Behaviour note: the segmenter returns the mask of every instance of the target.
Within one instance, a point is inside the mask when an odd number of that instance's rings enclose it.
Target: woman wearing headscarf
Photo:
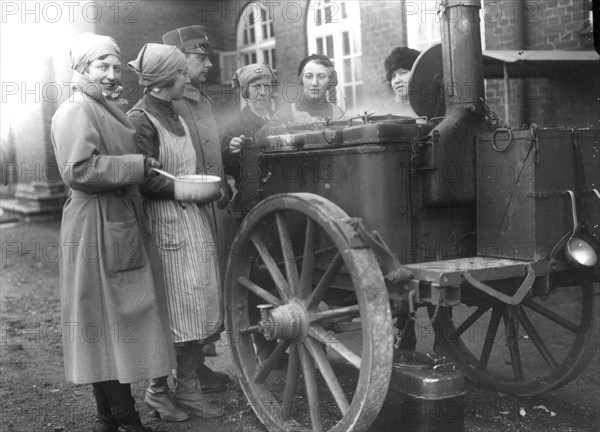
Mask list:
[[[284,105],[276,112],[275,119],[283,123],[306,124],[321,122],[342,117],[343,113],[337,105],[328,99],[328,94],[338,85],[337,74],[330,59],[324,55],[312,54],[301,61],[299,66],[297,79],[301,90],[298,100]]]
[[[156,252],[145,230],[145,221],[138,186],[151,175],[150,168],[161,166],[156,160],[136,153],[135,129],[112,99],[118,87],[121,73],[120,49],[112,38],[86,33],[78,38],[71,50],[71,67],[74,71],[72,97],[61,105],[52,119],[51,137],[62,178],[70,190],[70,195],[64,206],[61,229],[61,242],[63,249],[60,266],[61,316],[63,328],[63,345],[66,379],[79,384],[92,383],[97,411],[94,432],[152,431],[142,425],[131,394],[130,383],[165,374],[175,365],[159,258],[155,260]]]
[[[273,114],[272,108],[273,92],[277,79],[275,74],[266,63],[253,63],[238,69],[232,79],[234,88],[239,88],[241,95],[245,102],[245,106],[233,120],[223,128],[222,140],[223,158],[227,174],[233,175],[237,183],[239,179],[239,154],[246,138],[254,138],[257,132],[266,124],[271,121]]]
[[[179,200],[175,193],[173,181],[163,176],[149,178],[142,186],[148,227],[157,244],[163,263],[172,335],[175,346],[177,361],[174,377],[173,401],[181,408],[201,417],[217,417],[223,414],[222,410],[210,406],[201,391],[197,371],[203,367],[202,345],[217,339],[223,324],[219,293],[220,281],[217,255],[206,205],[221,198],[220,191],[205,202],[187,202]],[[176,176],[196,174],[196,154],[187,124],[175,112],[172,102],[183,98],[185,86],[188,81],[186,57],[177,47],[150,43],[142,48],[136,60],[128,64],[138,75],[140,84],[146,87],[143,97],[127,115],[136,127],[138,149],[145,155],[156,158],[163,166],[164,170]],[[146,393],[146,402],[158,412],[164,420],[179,421],[160,409],[169,399],[169,389],[165,374],[151,381]]]
[[[239,68],[234,74],[232,79],[234,88],[239,88],[241,95],[245,102],[245,106],[235,118],[223,129],[222,138],[223,157],[226,173],[233,176],[237,185],[239,181],[240,173],[239,155],[247,138],[254,139],[261,128],[272,121],[273,114],[272,107],[274,86],[278,83],[276,75],[266,63],[254,63]],[[277,343],[268,342],[260,335],[253,335],[253,341],[259,362],[263,363],[270,355]],[[240,214],[245,210],[234,200],[233,207]],[[237,227],[241,222],[241,218],[237,222]]]
[[[386,73],[386,79],[393,91],[395,96],[395,103],[389,106],[391,113],[402,116],[414,117],[418,117],[411,106],[409,98],[411,93],[416,90],[411,86],[412,68],[420,53],[419,51],[404,46],[394,48],[390,54],[386,59],[384,65]]]

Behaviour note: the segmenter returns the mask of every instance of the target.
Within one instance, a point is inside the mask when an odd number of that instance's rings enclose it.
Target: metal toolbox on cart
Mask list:
[[[567,190],[575,193],[578,219],[596,239],[600,239],[600,200],[597,194],[600,181],[600,129],[536,129],[504,130],[477,135],[477,245],[478,255],[483,256],[527,260],[547,259],[556,244],[573,230],[572,202]]]

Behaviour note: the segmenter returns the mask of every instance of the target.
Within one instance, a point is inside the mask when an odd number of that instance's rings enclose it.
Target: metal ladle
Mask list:
[[[566,246],[565,254],[568,260],[574,264],[586,267],[593,267],[597,262],[597,256],[591,245],[584,240],[575,235],[583,228],[579,224],[577,216],[576,201],[574,192],[570,190],[565,191],[570,195],[572,207],[572,212],[574,228]]]
[[[160,174],[172,180],[177,181],[178,179],[177,177],[163,170],[156,168],[152,167],[151,169]]]

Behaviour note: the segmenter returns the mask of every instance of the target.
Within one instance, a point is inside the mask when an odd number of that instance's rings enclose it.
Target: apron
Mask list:
[[[149,230],[156,242],[162,259],[173,342],[178,343],[198,340],[202,342],[220,332],[223,322],[220,306],[220,279],[218,265],[218,255],[209,220],[207,207],[168,199],[144,199],[144,206]],[[162,126],[156,118],[144,111],[158,132],[160,145],[160,160],[164,170],[176,176],[196,174],[196,155],[187,126],[181,118],[186,133],[183,137],[175,135]]]

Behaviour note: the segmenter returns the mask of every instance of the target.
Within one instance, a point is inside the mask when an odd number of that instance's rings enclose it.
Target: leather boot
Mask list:
[[[135,402],[131,394],[131,389],[129,384],[122,384],[117,381],[105,381],[100,383],[107,398],[110,402],[111,412],[113,417],[118,425],[117,432],[159,432],[151,428],[144,426],[141,421],[138,413],[135,408]]]
[[[93,427],[92,432],[118,432],[118,426],[116,420],[112,416],[108,417],[104,416],[100,414],[97,414],[94,423]]]
[[[224,413],[221,408],[212,406],[209,402],[203,395],[200,389],[200,384],[196,372],[197,362],[195,348],[191,345],[185,345],[177,348],[177,365],[174,376],[175,386],[173,393],[173,399],[176,404],[183,409],[187,410],[197,416],[205,418],[214,418],[222,416]]]
[[[216,357],[217,355],[215,342],[207,344],[203,345],[203,352],[204,356],[209,357]]]
[[[146,391],[145,398],[145,402],[162,420],[174,422],[180,422],[188,420],[189,418],[188,414],[181,410],[172,402],[170,392],[167,381],[167,376],[163,377],[151,379],[150,384]]]
[[[200,383],[200,387],[203,393],[211,393],[224,391],[229,383],[231,382],[231,378],[226,373],[215,371],[211,369],[202,362],[196,370],[196,374]]]
[[[135,415],[132,415],[126,418],[118,419],[119,426],[117,430],[119,432],[164,432],[161,430],[157,430],[147,426],[143,425],[136,411]]]
[[[94,432],[117,432],[117,422],[113,415],[112,416],[110,401],[104,391],[103,383],[99,382],[100,383],[93,383],[93,394],[95,399],[97,411],[96,418],[92,430]]]
[[[140,425],[119,426],[118,431],[119,432],[162,432],[162,431],[151,428],[140,424]]]
[[[229,383],[231,382],[231,378],[226,373],[214,371],[207,366],[204,362],[205,353],[204,352],[205,345],[198,345],[195,351],[195,359],[197,363],[196,372],[200,385],[200,387],[203,393],[211,393],[224,391]]]

